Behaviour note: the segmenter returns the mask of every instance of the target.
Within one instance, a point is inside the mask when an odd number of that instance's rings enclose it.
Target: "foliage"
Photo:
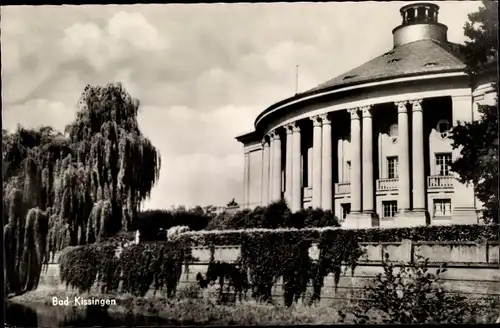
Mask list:
[[[206,246],[240,245],[244,239],[260,236],[269,235],[269,239],[283,239],[288,238],[293,235],[297,235],[306,240],[317,241],[323,236],[327,240],[331,241],[343,234],[350,235],[358,241],[367,242],[399,242],[405,239],[416,241],[474,241],[480,243],[486,241],[496,241],[499,230],[497,225],[451,225],[449,226],[427,226],[383,229],[378,228],[346,230],[333,227],[296,229],[292,228],[272,229],[225,230],[221,231],[207,231],[189,232],[182,234],[180,238],[185,240],[186,243],[195,246],[201,245]]]
[[[6,260],[5,262],[6,266],[5,270],[8,290],[31,290],[37,287],[46,254],[45,250],[48,227],[48,219],[46,213],[37,208],[31,208],[26,216],[26,221],[24,226],[21,225],[22,220],[11,220],[4,228],[4,235]],[[19,195],[18,191],[13,191],[14,195],[10,195],[15,204],[16,199]],[[15,218],[14,214],[9,218]]]
[[[180,289],[179,294],[178,292],[178,297],[180,300],[187,299],[199,299],[202,293],[202,291],[201,287],[197,284],[191,284],[186,287],[187,288]]]
[[[97,276],[98,268],[102,259],[99,258],[99,253],[97,247],[93,246],[80,246],[78,247],[69,247],[63,250],[59,258],[60,266],[60,277],[62,282],[66,284],[67,287],[72,287],[77,289],[81,292],[90,290],[96,280]]]
[[[465,41],[464,51],[466,56],[467,71],[469,75],[474,76],[480,74],[488,64],[497,61],[498,57],[498,4],[494,1],[483,0],[482,5],[477,12],[468,14],[468,20],[465,24],[464,29],[464,34],[469,40]]]
[[[482,115],[481,120],[459,125],[454,128],[452,135],[454,148],[460,148],[461,157],[452,163],[451,167],[455,172],[459,173],[461,183],[472,183],[475,189],[475,193],[477,197],[484,205],[483,217],[488,221],[498,223],[499,200],[498,191],[498,161],[499,157],[498,130],[498,119],[497,108],[493,106],[479,105],[479,111]]]
[[[4,225],[4,235],[13,260],[10,264],[7,285],[10,292],[21,292],[36,287],[38,262],[42,263],[53,253],[66,247],[91,243],[113,235],[122,229],[126,230],[135,219],[140,202],[146,198],[158,177],[160,165],[160,156],[149,140],[143,137],[139,129],[137,119],[139,103],[130,96],[120,84],[110,84],[104,87],[86,87],[79,101],[79,109],[75,121],[66,127],[65,135],[47,126],[32,130],[20,127],[12,133],[4,130],[2,143],[3,187],[4,194],[3,209],[9,218]]]
[[[185,248],[175,242],[164,242],[162,243],[143,243],[122,248],[115,244],[95,244],[65,248],[60,257],[60,265],[61,279],[66,285],[77,289],[81,292],[89,292],[93,286],[99,286],[102,293],[117,291],[143,297],[153,285],[154,293],[166,287],[168,297],[174,297],[185,258]],[[121,252],[116,252],[121,248]]]
[[[189,231],[189,227],[185,226],[175,226],[168,229],[167,234],[167,240],[172,240],[176,238],[181,234],[185,232]]]
[[[231,231],[194,232],[181,235],[180,239],[191,245],[215,246],[220,245],[241,245],[241,262],[244,268],[249,271],[250,279],[254,289],[253,296],[261,301],[272,302],[272,288],[279,278],[283,279],[286,306],[290,306],[292,302],[303,296],[307,285],[312,283],[314,291],[312,301],[319,300],[324,279],[329,273],[333,273],[337,285],[340,278],[342,265],[350,269],[353,275],[358,260],[363,254],[358,242],[400,241],[407,239],[418,241],[470,241],[483,242],[487,240],[495,240],[498,232],[498,227],[481,225],[471,226],[455,225],[457,226],[438,226],[407,228],[346,230],[335,228],[309,229],[262,229]],[[314,262],[310,260],[308,252],[313,243],[317,243],[320,251],[318,262]]]
[[[206,227],[207,230],[255,229],[256,228],[270,229],[285,228],[303,228],[324,227],[331,226],[336,227],[341,226],[331,210],[325,211],[321,209],[303,209],[297,212],[292,213],[285,200],[281,200],[272,203],[267,206],[257,207],[252,210],[248,209],[239,210],[234,213],[230,213],[224,212],[214,217]]]
[[[167,293],[168,297],[173,297],[175,293],[181,274],[185,249],[176,243],[166,243],[142,244],[134,245],[125,249],[122,255],[120,263],[122,270],[123,284],[122,291],[140,296],[144,296],[150,288],[151,284],[154,283],[154,292],[167,287]]]
[[[189,209],[182,207],[174,208],[170,210],[150,210],[139,212],[138,217],[133,227],[135,229],[139,230],[141,235],[141,240],[146,240],[150,241],[155,240],[166,240],[166,235],[159,233],[162,231],[164,232],[175,226],[188,226],[190,230],[197,231],[205,229],[215,215],[211,211],[212,207],[207,207],[203,208],[199,206]]]
[[[499,152],[498,129],[498,97],[495,105],[480,105],[478,110],[481,115],[479,120],[471,122],[460,122],[452,131],[453,148],[460,150],[461,157],[452,164],[452,170],[458,173],[461,183],[473,183],[477,197],[484,205],[484,218],[488,221],[498,223],[499,200],[498,187],[498,166]],[[466,57],[467,71],[471,80],[471,85],[477,86],[480,76],[490,74],[493,79],[497,77],[496,71],[498,59],[498,42],[497,38],[498,28],[498,4],[494,1],[483,1],[483,6],[476,12],[469,14],[469,20],[464,27],[464,34],[470,40],[465,42],[464,48]],[[495,74],[490,73],[495,70]]]
[[[312,302],[319,301],[324,279],[328,274],[333,273],[335,278],[335,286],[339,282],[342,267],[348,268],[353,275],[358,259],[364,255],[359,242],[401,241],[406,238],[415,241],[475,241],[479,243],[496,239],[499,227],[482,225],[470,226],[459,225],[455,226],[438,226],[407,228],[346,230],[334,228],[296,229],[262,229],[231,231],[210,231],[188,232],[181,234],[172,242],[142,243],[125,248],[118,260],[111,250],[99,244],[69,248],[61,257],[61,276],[64,281],[83,290],[87,290],[96,282],[101,283],[101,290],[108,291],[116,290],[118,285],[110,283],[122,279],[121,291],[143,296],[154,282],[154,292],[167,285],[167,295],[173,296],[180,277],[182,264],[192,260],[187,249],[192,246],[202,245],[212,247],[224,245],[241,245],[241,256],[238,263],[249,276],[254,298],[263,302],[273,302],[272,289],[279,279],[283,279],[283,286],[286,306],[290,306],[304,296],[308,285],[312,285],[313,289]],[[313,243],[317,245],[319,252],[319,258],[313,261],[309,256],[309,250]]]
[[[224,211],[219,214],[215,214],[211,205],[204,208],[199,206],[189,209],[182,207],[174,208],[170,210],[151,210],[140,212],[134,228],[141,232],[141,239],[150,241],[155,240],[165,240],[164,232],[174,226],[188,226],[192,231],[209,230],[220,230],[243,229],[261,228],[272,229],[292,227],[294,228],[340,226],[338,220],[330,210],[324,211],[321,209],[305,209],[293,214],[284,200],[280,200],[272,203],[267,206],[257,207],[252,210],[248,209],[239,210],[234,212]]]
[[[447,293],[440,283],[440,274],[447,272],[446,265],[442,265],[434,274],[428,272],[428,259],[419,258],[413,263],[403,264],[397,272],[393,263],[388,261],[390,256],[386,253],[386,260],[383,264],[384,273],[379,273],[372,285],[368,286],[365,296],[367,300],[361,301],[352,308],[350,312],[354,315],[356,323],[362,324],[369,323],[370,317],[366,314],[371,311],[380,314],[384,323],[401,324],[432,324],[455,323],[466,323],[474,318],[474,307],[470,307],[463,296]],[[341,317],[346,318],[346,313],[340,312]]]

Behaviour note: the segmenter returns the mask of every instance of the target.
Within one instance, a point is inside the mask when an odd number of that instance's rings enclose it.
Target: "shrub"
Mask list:
[[[287,219],[291,214],[291,211],[288,206],[285,200],[278,200],[280,201],[273,202],[265,208],[263,217],[264,221],[262,227],[263,228],[275,229],[278,228],[286,227]]]
[[[198,299],[202,293],[201,287],[197,284],[190,284],[184,288],[179,291],[178,298],[182,300],[183,299]]]
[[[325,227],[340,227],[340,224],[337,218],[331,210],[324,211],[320,208],[316,209],[312,209],[306,210],[307,214],[304,221],[304,227],[311,228],[318,227],[316,228]]]
[[[117,244],[94,244],[68,248],[62,252],[60,259],[61,280],[68,286],[75,287],[81,292],[89,291],[95,283],[101,283],[101,292],[107,292],[119,289],[119,281],[122,281],[121,292],[130,293],[137,296],[145,296],[152,284],[155,292],[166,287],[168,297],[174,296],[181,275],[182,265],[186,259],[186,251],[182,244],[175,242],[163,242],[161,243],[142,243],[123,248],[118,259],[117,253]]]
[[[197,231],[206,229],[208,224],[215,216],[215,215],[199,206],[191,209],[186,209],[182,207],[170,210],[149,210],[140,212],[137,219],[132,228],[140,231],[142,240],[150,241],[155,240],[164,240],[167,238],[159,231],[166,231],[175,226],[187,226],[190,230]]]
[[[306,239],[313,241],[318,241],[321,236],[332,241],[340,235],[338,234],[343,234],[359,242],[400,242],[405,239],[416,241],[472,241],[480,243],[487,241],[494,241],[498,240],[498,225],[451,225],[449,226],[435,226],[379,229],[381,228],[359,229],[341,229],[334,227],[297,229],[293,228],[269,229],[259,229],[211,231],[195,231],[182,234],[181,238],[191,245],[217,246],[230,245],[240,245],[244,239],[250,236],[257,235],[269,234],[276,238],[287,238],[287,236],[296,234]]]
[[[397,273],[393,264],[388,261],[390,255],[386,254],[386,260],[383,264],[384,274],[378,274],[374,283],[369,285],[365,293],[366,301],[361,301],[350,309],[356,323],[370,323],[370,312],[378,315],[383,323],[410,324],[466,323],[474,318],[474,307],[470,307],[465,297],[446,292],[439,282],[441,273],[446,272],[446,265],[442,265],[434,274],[428,272],[428,259],[423,259],[420,255],[416,262],[403,265]],[[341,317],[346,318],[346,313],[340,312]]]
[[[255,229],[298,228],[296,229],[319,227],[340,227],[338,220],[330,210],[324,211],[321,209],[305,209],[292,213],[285,200],[278,200],[264,207],[257,207],[252,210],[248,209],[244,209],[231,214],[226,212],[220,214],[213,218],[207,226],[207,230]]]
[[[285,301],[288,306],[292,299],[296,300],[299,295],[303,294],[305,284],[312,282],[315,291],[313,299],[319,300],[324,277],[330,273],[334,273],[334,283],[338,283],[341,273],[340,268],[344,265],[354,273],[358,259],[364,254],[358,242],[369,241],[400,241],[407,239],[418,241],[465,241],[473,241],[482,242],[486,240],[496,240],[498,227],[494,226],[458,226],[439,226],[408,228],[382,229],[366,229],[346,230],[335,228],[309,229],[257,229],[249,230],[197,232],[183,234],[180,238],[190,245],[202,245],[214,247],[220,245],[241,245],[242,264],[249,271],[251,280],[254,287],[254,296],[264,301],[271,301],[271,291],[278,278],[282,276],[286,297]],[[314,265],[309,259],[308,250],[313,242],[317,243],[320,251],[318,263]]]

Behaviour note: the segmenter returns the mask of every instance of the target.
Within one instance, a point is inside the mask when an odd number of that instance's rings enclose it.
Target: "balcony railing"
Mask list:
[[[312,198],[312,187],[304,187],[303,189],[304,199],[311,198]]]
[[[429,176],[428,179],[428,188],[431,189],[449,188],[453,188],[453,182],[455,178],[454,177],[450,175],[451,176]]]
[[[377,190],[380,191],[397,190],[398,188],[398,178],[389,178],[385,179],[378,179],[377,182]]]
[[[341,182],[335,184],[335,194],[339,195],[340,194],[349,194],[350,192],[350,182]]]

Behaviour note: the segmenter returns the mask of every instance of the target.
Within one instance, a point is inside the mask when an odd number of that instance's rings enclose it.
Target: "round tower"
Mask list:
[[[438,22],[439,5],[431,3],[418,2],[403,6],[400,10],[403,20],[401,25],[400,25],[392,30],[394,47],[397,47],[407,43],[422,40],[434,40],[440,42],[447,42],[447,26]]]

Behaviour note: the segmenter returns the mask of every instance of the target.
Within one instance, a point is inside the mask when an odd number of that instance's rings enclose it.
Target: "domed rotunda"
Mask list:
[[[478,211],[481,206],[475,198],[473,186],[461,184],[450,170],[450,163],[460,155],[458,150],[453,150],[449,130],[459,121],[468,122],[479,119],[478,104],[494,103],[496,95],[492,82],[496,80],[496,69],[471,87],[461,52],[461,46],[447,41],[447,26],[438,22],[439,7],[431,3],[412,3],[401,8],[402,23],[392,30],[394,47],[370,61],[311,89],[271,105],[257,116],[254,131],[236,138],[244,147],[244,208],[264,206],[275,200],[286,199],[293,212],[310,207],[334,211],[344,227],[355,228],[458,224],[474,224],[478,222]]]

